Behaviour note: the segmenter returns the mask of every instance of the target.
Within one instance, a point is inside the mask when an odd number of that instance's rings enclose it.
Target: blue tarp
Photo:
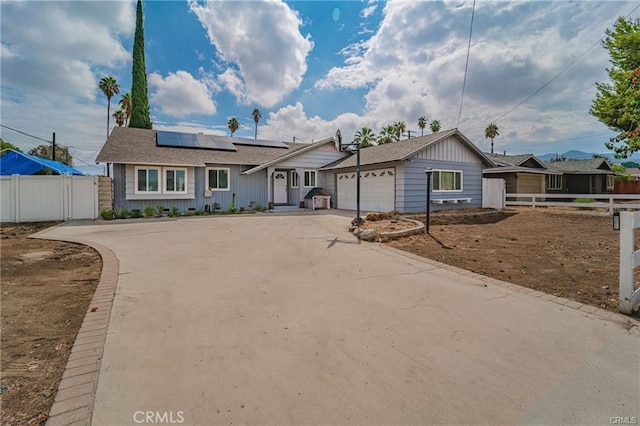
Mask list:
[[[72,167],[59,162],[46,159],[27,154],[22,153],[12,150],[8,150],[8,152],[0,158],[0,175],[11,175],[15,174],[22,175],[32,175],[44,169],[51,170],[53,173],[61,175],[78,175],[85,176],[87,174]]]

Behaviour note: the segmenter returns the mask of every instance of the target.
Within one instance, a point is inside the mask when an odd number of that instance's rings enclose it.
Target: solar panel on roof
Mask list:
[[[289,148],[285,143],[277,141],[263,140],[253,140],[249,139],[233,138],[232,140],[233,144],[238,145],[255,146],[275,148]]]
[[[160,146],[199,149],[221,150],[228,151],[237,151],[237,149],[228,139],[228,138],[210,135],[182,133],[163,131],[157,131],[157,145]]]

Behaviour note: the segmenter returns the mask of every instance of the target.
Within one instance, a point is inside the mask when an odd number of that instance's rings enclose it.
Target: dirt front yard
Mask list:
[[[102,267],[101,257],[92,249],[82,245],[26,238],[31,234],[52,225],[53,224],[3,225],[1,229],[1,355],[1,424],[6,425],[39,425],[46,421],[73,344],[95,290]]]
[[[524,209],[518,211],[489,214],[448,216],[444,214],[434,215],[431,222],[431,235],[421,234],[386,242],[389,246],[495,278],[612,311],[618,311],[619,231],[613,231],[611,216]],[[412,218],[424,221],[424,217],[416,216]]]

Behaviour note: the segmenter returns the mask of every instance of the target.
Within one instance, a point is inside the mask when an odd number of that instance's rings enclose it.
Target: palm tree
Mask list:
[[[439,131],[441,127],[439,120],[433,120],[430,124],[430,128],[433,134]]]
[[[398,140],[396,138],[397,134],[395,127],[392,125],[388,125],[382,129],[378,137],[378,144],[392,143]]]
[[[372,130],[368,127],[364,127],[356,133],[354,139],[354,143],[360,144],[360,148],[366,148],[374,145],[375,136]]]
[[[252,114],[255,125],[255,137],[253,138],[257,139],[257,131],[258,123],[262,116],[262,115],[261,111],[257,108],[254,108]]]
[[[99,88],[108,99],[107,126],[107,139],[109,135],[110,111],[110,101],[112,97],[120,92],[120,88],[117,82],[114,77],[110,76],[102,78],[99,84]]]
[[[499,136],[498,127],[495,123],[490,123],[485,130],[485,138],[492,140],[491,141],[491,152],[493,155],[494,151],[494,138],[498,136]]]
[[[234,132],[238,130],[239,126],[239,123],[236,117],[231,117],[228,122],[228,127],[231,133],[231,137],[233,137]]]
[[[425,127],[426,127],[427,121],[426,117],[423,116],[418,119],[418,125],[421,130],[421,136],[423,136]]]
[[[403,133],[405,132],[406,128],[406,123],[403,121],[399,121],[395,123],[394,122],[393,126],[395,129],[398,141],[400,140]]]
[[[132,96],[130,92],[128,92],[123,95],[119,102],[121,109],[125,114],[125,119],[124,126],[128,125],[128,123],[131,117],[132,111]]]
[[[125,124],[126,116],[126,112],[123,110],[121,109],[115,112],[114,112],[113,116],[115,119],[119,127],[121,127]]]

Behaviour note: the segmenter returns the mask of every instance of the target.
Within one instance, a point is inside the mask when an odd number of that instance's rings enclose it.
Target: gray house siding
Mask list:
[[[439,169],[446,170],[462,171],[462,192],[431,192],[431,200],[444,199],[471,198],[470,203],[463,203],[431,204],[431,210],[437,210],[476,207],[482,206],[482,165],[477,163],[464,163],[448,161],[435,161],[420,159],[412,159],[412,161],[396,168],[398,175],[396,182],[396,209],[403,213],[409,213],[424,212],[426,208],[426,178],[425,170],[430,167],[435,170]]]
[[[252,200],[265,206],[268,204],[266,170],[259,171],[251,175],[243,175],[239,173],[252,167],[250,166],[227,165],[221,164],[211,164],[206,166],[213,168],[229,168],[230,189],[226,191],[212,191],[211,197],[206,197],[206,169],[201,167],[189,168],[188,182],[193,178],[192,186],[188,183],[188,192],[190,192],[190,199],[182,199],[167,197],[167,194],[148,195],[146,199],[127,199],[127,192],[133,192],[134,167],[120,164],[114,164],[114,206],[129,210],[138,209],[143,210],[149,206],[156,208],[160,205],[166,208],[176,207],[181,212],[186,212],[192,209],[204,210],[205,205],[219,204],[222,210],[227,209],[235,193],[235,207],[248,209]]]

